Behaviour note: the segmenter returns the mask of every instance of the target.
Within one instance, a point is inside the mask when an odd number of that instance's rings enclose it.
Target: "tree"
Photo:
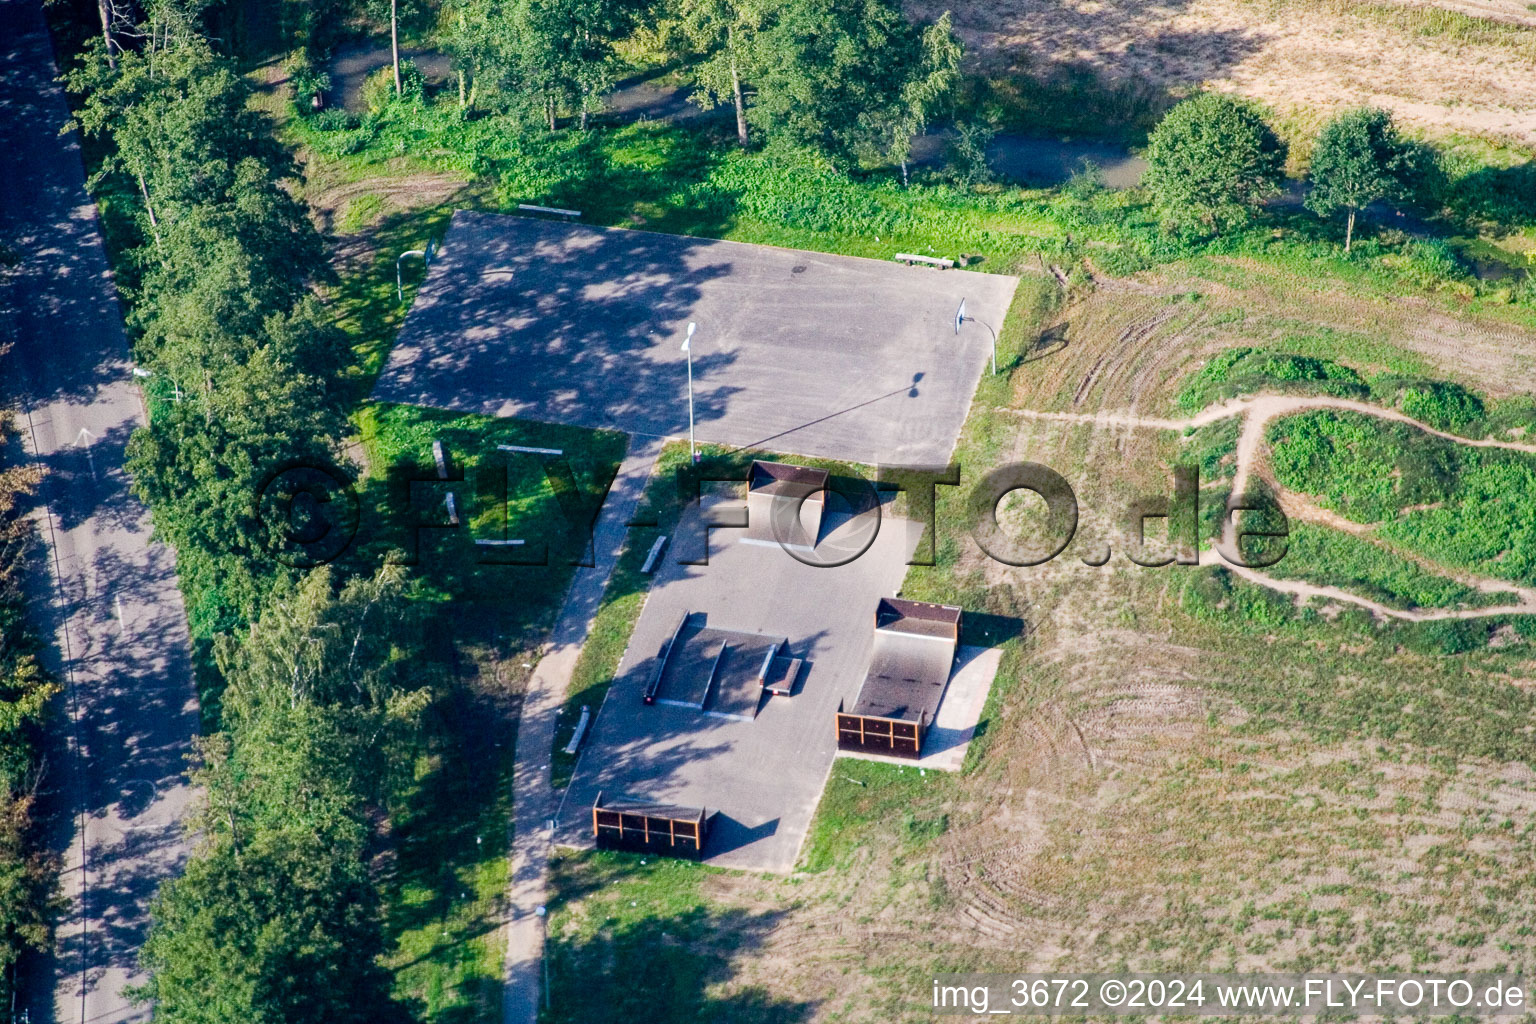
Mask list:
[[[389,978],[377,961],[384,948],[377,887],[368,870],[371,819],[393,781],[414,763],[394,745],[415,736],[430,690],[418,670],[421,628],[410,612],[402,569],[387,566],[371,577],[350,580],[338,590],[330,569],[315,570],[300,581],[281,584],[248,632],[219,637],[214,656],[228,683],[219,712],[224,730],[198,744],[203,763],[192,778],[205,797],[188,826],[203,839],[183,877],[167,884],[152,909],[153,924],[140,957],[150,979],[137,995],[155,1003],[155,1020],[175,1024],[389,1024],[402,1018],[389,996]]]
[[[165,1024],[378,1024],[399,1018],[387,1000],[388,976],[376,960],[383,950],[377,894],[363,862],[362,836],[354,829],[306,834],[296,829],[257,832],[238,846],[224,836],[211,840],[191,859],[183,876],[165,883],[152,908],[153,923],[139,955],[149,981],[133,994],[154,1005],[154,1019]]]
[[[203,39],[188,35],[164,51],[125,52],[110,66],[99,49],[92,51],[67,79],[71,90],[82,96],[77,121],[84,135],[110,142],[112,147],[90,183],[95,189],[114,174],[127,174],[140,193],[151,236],[159,243],[162,222],[183,208],[200,204],[234,202],[245,159],[266,170],[265,177],[273,183],[294,173],[291,157],[274,139],[265,116],[249,106],[250,88],[230,61],[215,54]]]
[[[443,43],[452,56],[458,80],[459,102],[461,109],[473,106],[478,92],[482,73],[497,63],[496,40],[492,25],[499,11],[495,0],[452,0],[445,8]]]
[[[1283,145],[1251,104],[1220,93],[1202,93],[1175,106],[1152,133],[1146,153],[1148,169],[1142,183],[1153,197],[1167,222],[1177,227],[1195,222],[1216,233],[1245,223],[1262,202],[1280,192],[1285,156]]]
[[[510,44],[501,48],[504,61],[510,65],[504,75],[514,89],[522,89],[541,98],[549,129],[555,131],[561,107],[577,108],[582,128],[612,82],[613,42],[631,29],[638,14],[636,0],[513,0],[508,23]]]
[[[750,143],[742,79],[751,57],[756,35],[765,21],[766,7],[762,0],[683,0],[681,28],[688,42],[701,55],[691,69],[696,88],[693,99],[705,109],[713,109],[724,96],[729,96],[734,107],[738,142],[743,148]]]
[[[394,697],[420,689],[423,681],[409,665],[419,628],[406,599],[404,569],[388,563],[370,577],[350,580],[334,594],[335,579],[328,567],[314,570],[295,586],[274,596],[260,619],[241,640],[221,637],[215,653],[232,689],[245,693],[264,692],[268,700],[386,708]]]
[[[71,77],[71,86],[85,95],[78,115],[84,131],[110,145],[97,181],[124,176],[138,187],[149,244],[131,253],[131,264],[143,274],[136,287],[125,281],[137,357],[168,390],[167,401],[130,441],[128,463],[136,491],[150,504],[158,534],[179,548],[181,574],[192,596],[188,613],[201,636],[230,627],[257,613],[267,588],[289,573],[278,556],[287,546],[279,524],[262,521],[251,501],[272,474],[295,461],[325,464],[344,421],[332,388],[344,359],[344,344],[310,289],[326,276],[323,246],[301,203],[282,185],[294,165],[272,137],[269,121],[249,106],[249,84],[204,41],[184,34],[157,53],[124,53],[115,71],[96,53]]]
[[[1410,150],[1399,136],[1389,112],[1376,108],[1360,108],[1341,112],[1324,126],[1315,145],[1310,172],[1312,188],[1305,200],[1306,208],[1326,218],[1343,208],[1347,213],[1345,251],[1350,252],[1357,211],[1380,199],[1399,198],[1406,192],[1410,170]]]
[[[402,13],[401,8],[401,0],[368,0],[367,8],[370,18],[383,19],[387,14],[390,30],[391,62],[394,92],[397,97],[404,94],[399,45],[399,24]]]
[[[33,492],[41,475],[35,467],[0,463],[0,1006],[10,1006],[12,971],[25,950],[46,950],[50,936],[50,919],[56,907],[58,859],[46,853],[32,815],[33,794],[40,770],[37,740],[49,703],[59,689],[36,660],[37,640],[26,625],[26,577],[34,547],[33,521],[25,514],[24,499]],[[0,411],[0,461],[19,447],[13,435],[9,413]],[[0,363],[5,359],[4,346],[0,346]]]
[[[294,464],[327,465],[331,462],[331,442],[340,421],[321,384],[282,360],[270,345],[253,350],[245,362],[212,380],[203,394],[188,393],[183,401],[167,403],[129,440],[127,465],[137,493],[151,508],[157,535],[179,550],[181,576],[200,600],[189,608],[189,616],[203,634],[228,628],[257,614],[271,586],[293,575],[282,560],[289,547],[286,523],[279,517],[263,517],[254,500],[277,471]]]
[[[758,97],[748,111],[748,121],[791,144],[814,149],[848,164],[866,155],[904,161],[912,135],[947,97],[958,77],[958,49],[945,19],[925,29],[912,24],[891,0],[786,0],[771,25],[756,34],[752,66]]]
[[[925,130],[930,119],[949,102],[960,79],[961,46],[953,32],[951,14],[946,11],[937,22],[923,28],[920,45],[920,58],[907,81],[902,85],[899,98],[884,114],[885,132],[888,138],[888,155],[900,164],[904,186],[908,183],[908,163],[912,139]],[[871,112],[879,120],[881,112]]]

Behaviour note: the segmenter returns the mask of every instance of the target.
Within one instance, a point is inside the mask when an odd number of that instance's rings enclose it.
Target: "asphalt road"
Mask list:
[[[26,984],[31,1024],[148,1020],[148,1008],[130,1006],[120,989],[134,979],[149,898],[183,864],[188,848],[180,823],[191,793],[183,771],[198,721],[185,618],[171,551],[151,543],[148,513],[132,495],[122,466],[126,439],[142,421],[142,402],[131,377],[121,315],[75,138],[57,134],[68,117],[38,0],[0,0],[0,145],[7,156],[7,182],[0,194],[0,240],[21,255],[20,265],[0,274],[0,331],[16,347],[3,358],[5,399],[22,405],[20,424],[29,453],[48,468],[37,516],[51,577],[37,582],[37,623],[54,641],[50,665],[66,683],[59,749],[51,756],[45,796],[57,823],[56,841],[66,860],[62,886],[71,906],[59,924],[57,956],[27,964]]]
[[[693,393],[698,440],[876,464],[934,465],[947,462],[991,350],[990,330],[999,329],[1018,282],[1010,276],[928,268],[740,243],[459,211],[402,330],[374,394],[379,399],[668,437],[688,435],[688,360],[680,348],[689,320],[699,324],[692,346]],[[955,332],[955,312],[963,298],[976,321]]]

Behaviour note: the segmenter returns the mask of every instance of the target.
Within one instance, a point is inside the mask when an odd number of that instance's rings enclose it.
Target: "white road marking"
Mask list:
[[[90,446],[92,435],[87,428],[82,427],[73,444],[76,447],[84,447],[93,480],[98,480],[94,459]]]

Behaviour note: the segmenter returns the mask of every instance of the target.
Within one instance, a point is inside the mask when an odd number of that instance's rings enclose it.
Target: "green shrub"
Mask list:
[[[1438,655],[1455,655],[1464,654],[1485,646],[1490,632],[1490,623],[1483,619],[1448,619],[1419,623],[1405,624],[1402,635],[1404,646],[1419,653]]]
[[[1468,269],[1456,251],[1446,242],[1440,239],[1412,239],[1402,244],[1398,251],[1381,257],[1381,262],[1418,287],[1433,288],[1452,282],[1466,282],[1469,277]]]
[[[307,51],[299,50],[293,53],[285,64],[296,104],[301,112],[310,110],[316,98],[331,89],[331,76],[322,68],[315,65]]]
[[[1445,501],[1453,496],[1461,471],[1461,460],[1455,443],[1427,435],[1406,425],[1357,413],[1322,410],[1285,417],[1270,424],[1267,438],[1276,479],[1283,487],[1317,496],[1321,504],[1359,523],[1374,523],[1392,520],[1406,507]]]
[[[1399,393],[1397,405],[1405,414],[1437,429],[1463,436],[1477,436],[1483,425],[1486,409],[1479,398],[1458,385],[1447,382],[1423,382],[1405,387]]]
[[[308,118],[309,126],[320,132],[333,132],[348,131],[354,129],[358,126],[358,119],[341,107],[333,107],[319,111]]]
[[[997,127],[985,121],[964,120],[956,123],[954,136],[946,146],[945,159],[945,173],[953,180],[962,184],[978,184],[991,181],[993,177],[987,154],[988,147],[997,133]]]
[[[1381,523],[1381,535],[1438,563],[1528,585],[1536,581],[1536,456],[1504,449],[1471,447],[1427,434],[1411,426],[1349,412],[1316,411],[1283,418],[1270,426],[1271,465],[1281,486],[1316,496],[1319,503],[1359,523]]]
[[[401,91],[397,97],[395,89],[394,72],[392,65],[387,65],[369,74],[362,85],[361,94],[366,110],[371,114],[378,114],[397,101],[409,101],[421,98],[424,93],[426,79],[411,60],[400,60]]]
[[[1357,398],[1368,394],[1369,388],[1357,372],[1350,367],[1321,358],[1241,347],[1224,351],[1211,359],[1185,382],[1176,401],[1181,408],[1193,411],[1238,394],[1272,391],[1328,395]]]

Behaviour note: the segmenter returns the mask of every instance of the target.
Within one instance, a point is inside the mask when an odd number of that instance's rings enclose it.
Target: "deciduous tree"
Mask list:
[[[690,69],[696,88],[693,98],[708,110],[728,97],[734,108],[738,143],[744,147],[750,142],[743,79],[748,72],[757,35],[768,15],[768,4],[763,0],[685,0],[681,5],[681,28],[687,41],[699,54]]]
[[[1357,213],[1376,200],[1401,197],[1405,192],[1410,165],[1408,149],[1399,135],[1389,112],[1376,108],[1361,108],[1341,112],[1324,126],[1315,144],[1310,171],[1312,187],[1304,202],[1307,208],[1325,218],[1342,209],[1346,212],[1345,252],[1350,252]]]
[[[1262,202],[1280,192],[1286,150],[1255,107],[1242,100],[1220,93],[1203,93],[1174,107],[1152,133],[1146,155],[1149,166],[1143,181],[1169,224],[1182,227],[1194,223],[1218,233],[1247,221]]]
[[[790,0],[778,6],[772,23],[757,34],[752,64],[758,95],[748,111],[748,119],[770,134],[799,146],[816,149],[845,164],[867,155],[904,161],[912,135],[943,102],[957,80],[958,49],[945,19],[924,29],[910,23],[897,4],[885,0]]]

